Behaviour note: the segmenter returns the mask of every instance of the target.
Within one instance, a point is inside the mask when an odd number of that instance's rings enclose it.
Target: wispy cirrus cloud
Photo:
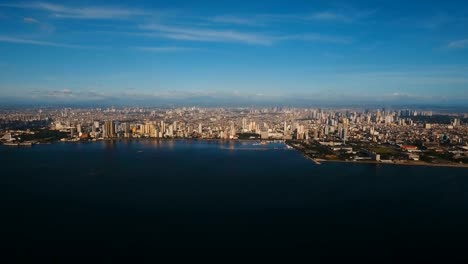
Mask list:
[[[143,10],[130,8],[114,7],[110,7],[90,6],[82,7],[68,6],[56,4],[45,2],[28,2],[30,3],[8,4],[0,4],[0,6],[6,7],[26,9],[31,9],[38,10],[50,13],[54,17],[60,18],[81,19],[118,19],[134,17],[134,16],[149,15],[149,13]]]
[[[67,44],[52,42],[36,40],[20,38],[0,35],[0,42],[10,43],[25,44],[33,45],[46,46],[58,47],[69,48],[88,48],[83,46],[77,45]]]
[[[344,44],[349,44],[353,42],[353,39],[349,37],[339,36],[333,36],[321,34],[313,33],[301,33],[303,34],[287,35],[277,37],[278,40],[298,40],[314,42],[323,42],[327,43]]]
[[[373,10],[362,10],[350,9],[348,10],[335,10],[321,11],[299,14],[267,14],[257,15],[256,18],[260,20],[280,23],[283,22],[317,22],[350,23],[358,21],[372,16],[376,12]]]
[[[450,48],[455,49],[459,49],[468,48],[468,39],[461,39],[463,40],[458,40],[448,43],[447,47]]]
[[[161,46],[157,47],[136,47],[137,50],[150,52],[161,53],[168,53],[177,52],[192,51],[199,50],[199,49],[187,47],[173,46]]]
[[[261,26],[265,25],[266,21],[257,16],[249,17],[244,17],[232,15],[218,15],[207,19],[209,20],[209,21],[222,24],[244,25],[253,26]]]
[[[304,19],[307,20],[327,21],[344,22],[350,22],[354,21],[357,17],[329,11],[323,11],[325,12],[320,12],[314,13],[308,16],[305,16]]]
[[[244,25],[255,26],[265,26],[270,23],[294,23],[308,21],[320,21],[351,22],[362,15],[356,11],[348,12],[324,11],[320,12],[300,14],[254,14],[249,16],[223,15],[198,17],[190,16],[175,16],[174,13],[157,12],[149,10],[107,6],[98,6],[68,5],[45,2],[25,2],[23,3],[0,4],[3,7],[37,10],[48,13],[50,17],[77,19],[129,19],[129,28],[134,28],[133,35],[168,39],[178,41],[219,42],[269,46],[279,41],[302,41],[323,42],[339,44],[347,44],[352,42],[351,38],[340,36],[331,36],[307,32],[291,34],[286,32],[258,31],[247,31],[238,26]],[[5,38],[0,41],[49,46],[66,47],[72,47],[73,45],[42,41],[10,38]],[[22,21],[26,23],[41,25],[41,29],[51,32],[55,31],[53,27],[27,15]],[[140,25],[142,21],[141,16],[148,18],[155,14],[163,14],[157,23]],[[158,52],[164,52],[176,51],[162,49]],[[226,25],[231,25],[234,29],[226,29]],[[118,29],[115,33],[122,33]]]
[[[345,12],[335,11],[323,11],[300,14],[262,14],[246,15],[242,16],[229,14],[216,16],[205,19],[212,22],[223,24],[258,26],[264,26],[268,24],[275,23],[305,22],[323,22],[346,23],[350,23],[369,16],[375,12],[373,11],[365,11],[349,10]]]
[[[273,41],[271,37],[269,36],[258,33],[249,33],[232,30],[211,29],[205,28],[197,28],[165,25],[159,24],[149,24],[140,26],[141,29],[155,32],[154,36],[177,40],[199,41],[212,42],[237,42],[250,44],[271,45]]]
[[[258,33],[244,32],[232,30],[204,28],[198,28],[178,26],[172,26],[157,24],[149,24],[140,26],[141,29],[149,31],[150,32],[138,33],[133,33],[136,35],[177,40],[207,42],[233,42],[257,45],[271,45],[276,42],[285,41],[299,41],[322,42],[338,44],[349,44],[353,42],[353,39],[348,37],[327,35],[315,33],[285,34],[272,34]]]
[[[23,22],[31,24],[35,24],[39,23],[39,21],[31,17],[24,17],[23,20]]]
[[[46,23],[32,17],[25,17],[24,16],[23,21],[25,24],[35,25],[43,32],[47,33],[51,33],[55,31],[55,27],[48,23]]]

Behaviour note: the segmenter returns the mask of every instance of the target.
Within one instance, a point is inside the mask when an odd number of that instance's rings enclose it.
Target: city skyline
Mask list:
[[[148,1],[115,2],[103,1],[83,1],[79,3],[68,1],[7,1],[0,4],[0,79],[0,99],[1,103],[106,104],[250,105],[361,104],[401,104],[466,105],[468,78],[466,74],[468,67],[468,33],[466,28],[468,5],[460,1],[426,1],[423,7],[419,3],[360,1],[346,3],[321,1],[312,3],[304,1],[283,2],[277,1],[243,3],[220,1],[202,1],[195,4],[188,1],[163,1],[156,4]]]
[[[161,108],[128,107],[118,108],[49,108],[0,109],[0,142],[7,146],[31,146],[39,144],[57,142],[92,142],[104,140],[172,140],[176,139],[193,140],[219,140],[224,141],[251,140],[258,141],[253,145],[264,145],[270,142],[282,142],[300,151],[319,164],[323,161],[337,160],[355,162],[457,166],[466,167],[468,113],[444,112],[429,110],[399,109],[336,109],[275,107],[251,108],[207,108],[195,107]]]

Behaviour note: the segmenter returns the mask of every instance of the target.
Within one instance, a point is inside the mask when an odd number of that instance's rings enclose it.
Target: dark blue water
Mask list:
[[[100,255],[106,259],[137,255],[142,257],[209,255],[225,255],[238,256],[254,254],[258,256],[372,256],[412,255],[421,256],[446,255],[464,255],[468,244],[468,169],[452,168],[332,163],[316,165],[293,150],[285,150],[283,145],[252,146],[252,142],[162,141],[129,141],[125,142],[101,142],[85,144],[65,144],[37,145],[30,148],[0,147],[1,176],[0,181],[2,249],[12,255],[21,256],[67,258]]]

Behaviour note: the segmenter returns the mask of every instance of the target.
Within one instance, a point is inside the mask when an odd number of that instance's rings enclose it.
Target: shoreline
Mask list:
[[[239,142],[250,142],[261,141],[277,143],[280,142],[286,145],[285,140],[279,139],[264,140],[260,139],[227,139],[205,138],[113,138],[111,139],[84,140],[68,141],[48,141],[46,142],[32,141],[14,143],[2,142],[1,141],[0,146],[9,146],[32,145],[59,144],[73,144],[88,143],[107,142],[111,142],[116,141],[114,142],[127,141],[208,141]]]
[[[34,142],[30,144],[0,144],[2,146],[9,148],[15,148],[30,147],[36,145],[65,144],[85,144],[101,142],[111,142],[140,141],[194,141],[217,142],[256,142],[261,141],[271,143],[282,143],[287,147],[291,148],[303,154],[303,157],[313,162],[317,165],[329,162],[342,163],[364,164],[385,165],[417,166],[438,167],[467,168],[468,168],[468,164],[442,163],[431,163],[410,161],[406,162],[382,162],[370,160],[332,160],[320,158],[314,158],[309,156],[301,150],[297,148],[292,144],[288,144],[285,140],[278,139],[274,140],[248,139],[213,139],[205,138],[207,139],[199,138],[122,138],[120,139],[103,139],[92,141],[67,141],[45,142]]]
[[[295,150],[303,154],[304,158],[313,161],[316,165],[320,165],[323,163],[331,162],[342,163],[364,164],[385,165],[417,166],[438,167],[466,168],[468,168],[468,164],[444,163],[428,163],[419,161],[397,162],[382,162],[370,160],[332,160],[320,158],[314,158],[309,156],[301,150],[292,145],[285,143],[287,145],[291,147]]]
[[[438,167],[443,167],[464,168],[468,168],[468,164],[443,164],[445,163],[437,164],[433,163],[411,162],[391,162],[385,163],[387,162],[367,161],[363,161],[341,160],[329,160],[321,159],[320,162],[327,162],[346,163],[365,164],[386,165],[390,165],[413,166],[417,166]]]

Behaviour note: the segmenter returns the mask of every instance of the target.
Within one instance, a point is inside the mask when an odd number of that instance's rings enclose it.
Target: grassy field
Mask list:
[[[381,155],[396,155],[400,152],[399,151],[392,147],[380,146],[376,146],[378,147],[370,147],[368,148],[369,150]]]

